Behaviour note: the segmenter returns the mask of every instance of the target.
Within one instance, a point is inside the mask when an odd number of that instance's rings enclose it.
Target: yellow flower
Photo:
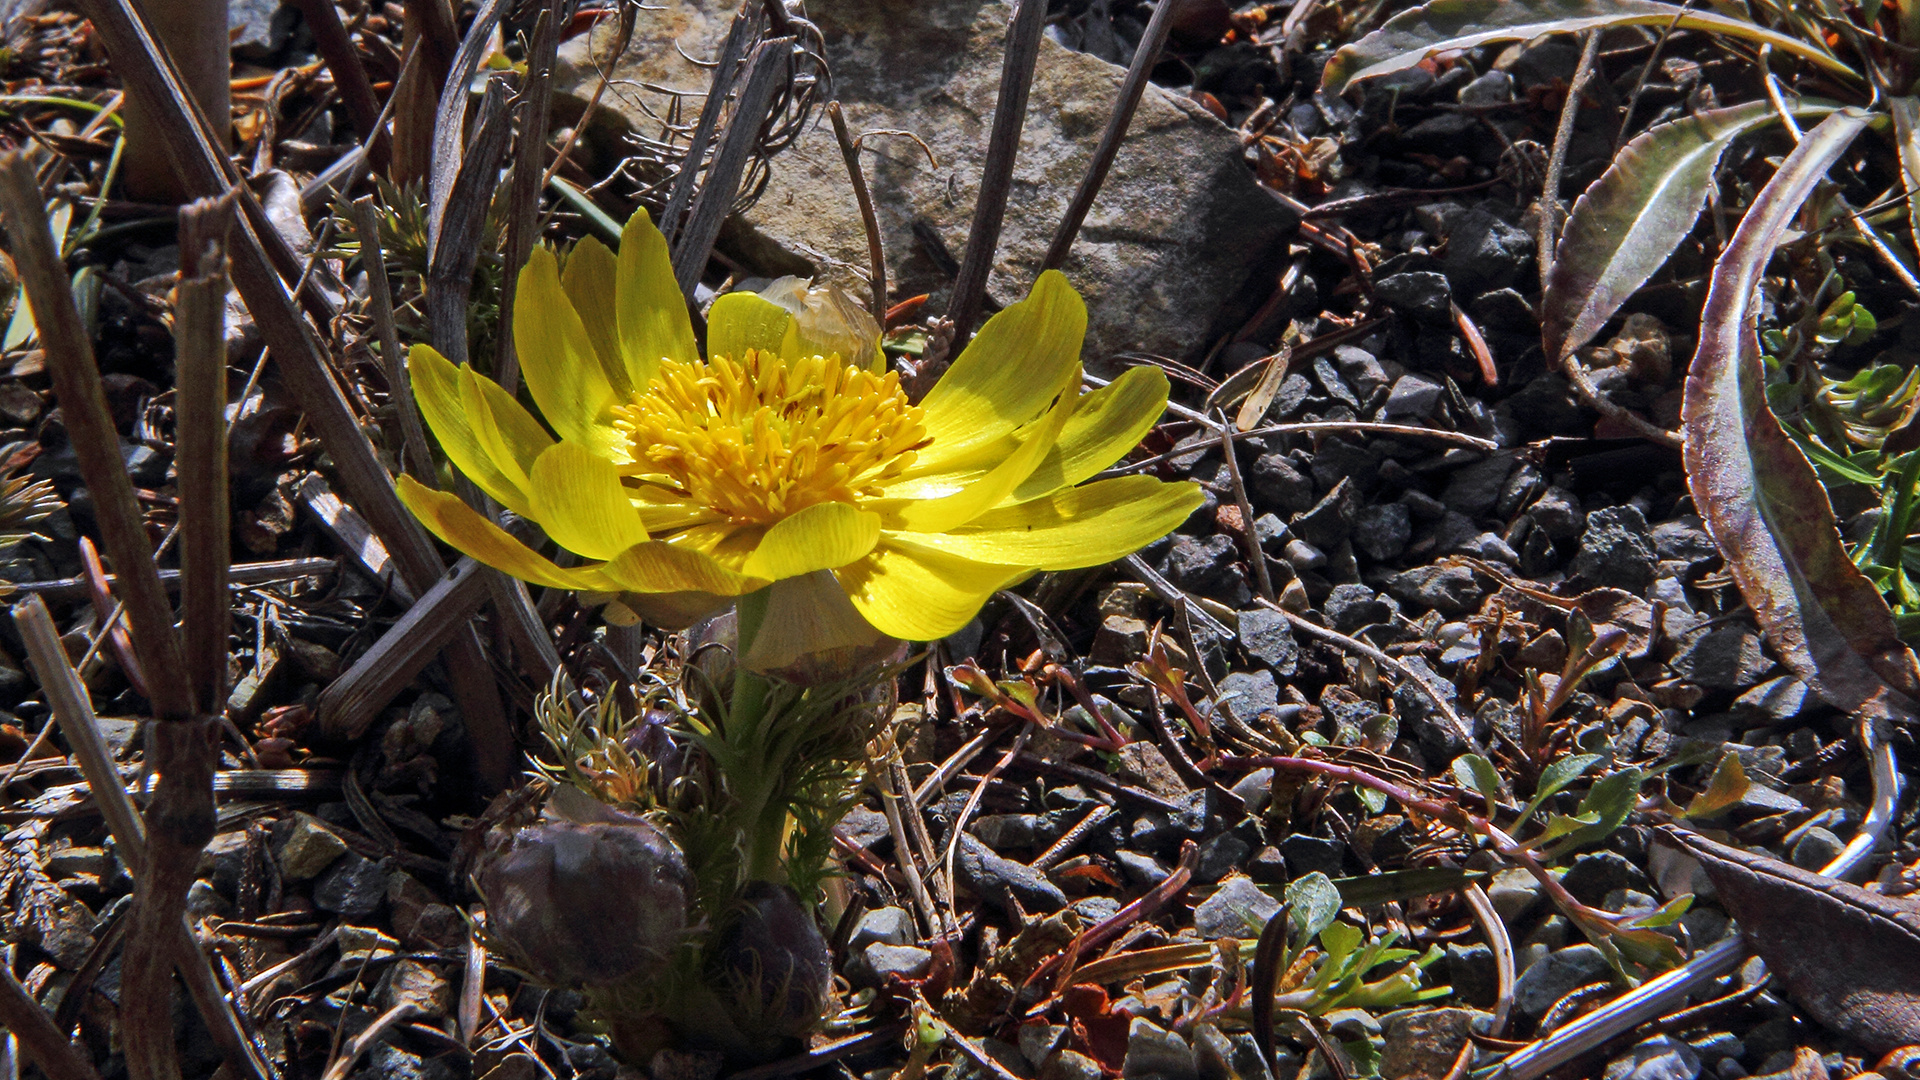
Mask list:
[[[779,303],[748,293],[725,294],[712,305],[703,360],[660,235],[642,210],[627,224],[618,256],[591,238],[577,244],[562,271],[552,251],[537,250],[520,273],[513,330],[526,384],[546,427],[492,381],[421,346],[411,352],[412,385],[421,411],[454,466],[500,504],[537,524],[583,564],[561,568],[454,497],[401,477],[400,497],[441,539],[485,564],[537,585],[613,595],[662,626],[678,625],[770,584],[770,613],[753,650],[789,654],[875,636],[927,641],[958,631],[993,593],[1039,571],[1096,566],[1127,554],[1177,527],[1201,502],[1197,485],[1133,476],[1083,483],[1133,448],[1166,406],[1167,380],[1157,368],[1136,368],[1094,393],[1082,394],[1079,358],[1086,321],[1085,305],[1058,272],[1044,273],[1027,298],[993,317],[920,404],[911,404],[854,319],[812,317],[823,305],[801,285],[785,285]]]

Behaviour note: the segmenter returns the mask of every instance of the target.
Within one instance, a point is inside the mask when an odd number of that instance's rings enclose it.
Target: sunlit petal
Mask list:
[[[1003,501],[1030,475],[1052,449],[1075,408],[1076,399],[1070,391],[1063,391],[1020,446],[979,480],[959,492],[942,498],[911,502],[902,507],[889,526],[917,532],[940,532],[962,525]],[[1079,369],[1075,364],[1073,378],[1077,382]]]
[[[786,517],[767,530],[743,568],[749,575],[775,580],[843,566],[871,552],[880,537],[880,518],[846,503],[819,503]]]
[[[478,561],[521,580],[539,585],[570,590],[608,590],[608,582],[597,566],[562,569],[468,507],[457,496],[432,490],[404,475],[395,483],[401,501],[440,539]]]
[[[616,299],[617,262],[613,252],[597,239],[590,236],[580,240],[567,257],[561,278],[562,286],[580,319],[614,391],[623,396],[632,392],[633,387],[621,358]]]
[[[617,307],[621,353],[629,381],[636,389],[647,385],[663,356],[689,361],[699,355],[686,302],[676,281],[665,239],[642,208],[635,211],[623,230],[618,263]]]
[[[1088,484],[1014,506],[989,511],[962,529],[938,534],[911,534],[915,543],[979,562],[1054,570],[1098,566],[1131,553],[1176,529],[1203,502],[1199,487],[1191,482],[1167,483],[1148,477],[1124,477]]]
[[[640,593],[698,592],[737,596],[768,584],[766,579],[752,577],[727,569],[711,556],[685,547],[654,540],[630,547],[602,567],[604,576],[624,590]]]
[[[921,458],[930,466],[993,442],[1045,411],[1059,394],[1075,387],[1087,316],[1084,302],[1057,271],[1042,272],[1028,297],[991,317],[922,402],[931,443]]]
[[[790,355],[797,339],[791,314],[781,307],[753,293],[736,292],[726,294],[715,300],[708,313],[707,349],[709,357],[724,357],[743,362],[749,349],[764,350],[783,357]]]
[[[574,444],[563,442],[552,445],[535,461],[530,476],[531,515],[557,544],[590,559],[611,559],[632,546],[650,539],[639,513],[630,504],[615,465]]]
[[[1140,443],[1164,412],[1169,388],[1167,377],[1159,367],[1132,367],[1109,385],[1081,397],[1053,449],[1010,496],[1011,501],[1024,502],[1079,483],[1114,464]]]
[[[515,345],[527,386],[547,423],[564,439],[586,446],[605,456],[613,456],[616,448],[625,453],[624,441],[612,425],[612,407],[621,399],[616,396],[583,324],[561,286],[553,252],[537,247],[521,272],[516,297],[513,325]]]
[[[518,513],[525,513],[530,501],[523,485],[508,476],[478,435],[466,412],[461,386],[461,371],[428,346],[416,345],[409,351],[409,371],[414,397],[427,426],[431,430],[455,468],[468,477],[488,495]]]
[[[1033,569],[984,564],[892,537],[884,537],[878,547],[866,557],[836,572],[836,577],[857,610],[873,627],[890,636],[911,641],[934,640],[956,632],[969,622],[993,593],[1026,577]]]

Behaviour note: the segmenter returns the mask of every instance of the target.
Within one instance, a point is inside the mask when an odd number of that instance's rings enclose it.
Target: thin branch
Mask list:
[[[181,211],[181,272],[176,291],[177,445],[182,583],[182,616],[188,674],[197,699],[215,710],[226,701],[232,605],[228,581],[231,559],[226,408],[227,384],[225,308],[228,285],[226,239],[233,218],[234,198],[195,202]]]
[[[1019,0],[1007,34],[1001,78],[974,213],[948,313],[955,334],[948,356],[958,356],[968,342],[984,298],[1004,218],[1046,16],[1046,0]]]
[[[861,213],[869,248],[869,276],[871,312],[884,333],[886,318],[886,274],[885,255],[875,208],[859,159],[860,143],[850,136],[840,103],[835,101],[827,104],[827,112],[848,171],[851,185]]]
[[[1082,179],[1056,231],[1042,264],[1042,269],[1058,269],[1064,262],[1082,224],[1106,178],[1159,58],[1173,23],[1175,11],[1183,5],[1175,2],[1162,2],[1157,5],[1136,48],[1108,121]]]
[[[1599,42],[1599,31],[1590,29],[1585,35],[1582,53],[1569,87],[1559,120],[1538,202],[1537,239],[1537,261],[1542,291],[1546,289],[1554,254],[1554,247],[1560,230],[1562,207],[1559,196],[1559,188],[1566,155],[1584,91],[1591,74]]]

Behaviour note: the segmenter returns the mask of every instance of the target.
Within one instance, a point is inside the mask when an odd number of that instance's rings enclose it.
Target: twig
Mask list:
[[[742,62],[760,31],[763,12],[758,6],[743,5],[733,18],[713,70],[712,80],[665,205],[657,224],[670,245],[674,245],[693,198],[707,153]],[[584,121],[576,126],[576,130],[586,127]]]
[[[1542,292],[1546,290],[1560,227],[1561,204],[1559,197],[1559,187],[1568,148],[1584,90],[1591,73],[1599,42],[1599,31],[1591,29],[1585,33],[1582,53],[1567,92],[1558,124],[1538,202],[1537,239],[1537,260]]]
[[[487,50],[491,47],[493,30],[503,13],[504,0],[482,0],[472,22],[453,57],[437,103],[431,135],[432,156],[429,174],[427,212],[429,262],[439,262],[443,240],[461,244],[466,238],[446,235],[446,219],[455,189],[468,165],[466,113],[470,102],[470,85]],[[475,145],[479,143],[480,124],[476,124]],[[440,0],[433,0],[428,6],[439,8]]]
[[[347,1051],[329,1064],[323,1075],[323,1080],[344,1080],[361,1055],[382,1039],[390,1029],[418,1014],[420,1008],[409,1002],[402,1002],[383,1013],[354,1038]]]
[[[716,147],[714,158],[672,249],[676,278],[684,296],[691,302],[720,229],[737,196],[747,163],[754,153],[762,127],[770,113],[776,89],[789,72],[794,39],[783,37],[762,42],[753,50],[744,82],[727,126]]]
[[[464,556],[452,571],[425,594],[345,672],[321,693],[315,708],[321,730],[331,738],[349,740],[358,738],[381,710],[394,698],[457,633],[468,629],[468,620],[488,596],[481,565]],[[486,668],[456,672],[455,681],[485,681],[492,686],[492,670]],[[511,763],[482,760],[483,769],[497,775],[511,772]]]
[[[510,128],[503,80],[497,77],[488,80],[470,146],[460,158],[449,185],[445,202],[436,207],[434,237],[425,290],[425,303],[431,339],[442,354],[456,366],[468,362],[467,317],[474,269],[479,257],[484,220],[496,186],[499,163],[507,148]],[[509,325],[502,323],[499,333],[510,337]],[[435,168],[436,182],[441,170],[438,153]],[[459,87],[461,98],[466,96],[465,86]]]
[[[1736,935],[1721,940],[1680,966],[1653,979],[1603,1007],[1581,1017],[1506,1057],[1493,1075],[1501,1080],[1536,1080],[1557,1067],[1666,1012],[1722,976],[1738,968],[1750,955],[1743,939]],[[1901,784],[1893,749],[1871,719],[1862,718],[1858,728],[1873,780],[1873,803],[1851,842],[1820,873],[1844,878],[1884,839],[1896,816]]]
[[[861,213],[869,248],[869,276],[871,313],[884,330],[886,318],[886,276],[885,255],[875,208],[859,159],[860,144],[850,136],[840,103],[836,101],[828,103],[826,111],[831,121],[839,147],[849,173],[849,179]]]
[[[51,1080],[101,1080],[89,1059],[76,1050],[63,1032],[17,981],[8,965],[0,964],[0,1028],[15,1037],[28,1058]]]
[[[895,860],[907,882],[920,914],[923,934],[929,936],[941,931],[939,917],[913,855],[913,849],[902,814],[900,793],[893,785],[894,778],[890,760],[881,762],[870,768],[872,780],[880,792],[882,809],[893,837]],[[920,813],[916,806],[912,812]]]
[[[1495,959],[1497,994],[1492,1020],[1487,1034],[1497,1037],[1505,1029],[1512,1006],[1516,969],[1512,943],[1505,925],[1484,889],[1477,883],[1470,883],[1461,891]]]
[[[969,340],[984,297],[1000,235],[1046,15],[1046,0],[1019,0],[1007,32],[1002,71],[974,213],[948,313],[955,334],[948,356],[957,357]]]
[[[381,108],[353,43],[332,0],[293,0],[313,35],[315,47],[325,61],[350,118],[358,130],[374,167],[384,169],[388,152],[379,121]]]
[[[511,328],[519,268],[526,262],[539,231],[537,217],[552,92],[552,69],[558,53],[560,7],[540,11],[529,47],[526,74],[520,86],[504,255],[506,270],[500,286],[499,318],[494,369],[495,380],[512,395],[518,384],[518,359]]]
[[[948,881],[955,880],[955,866],[958,850],[966,824],[982,798],[986,787],[1018,757],[1033,733],[1034,724],[1030,721],[1023,725],[1011,748],[980,778],[960,812],[951,823],[944,858],[944,871]]]
[[[1447,720],[1466,745],[1484,756],[1486,751],[1474,735],[1471,725],[1462,719],[1456,710],[1406,664],[1365,642],[1313,622],[1270,601],[1261,599],[1262,604],[1286,618],[1294,628],[1368,658],[1378,665],[1394,672],[1420,692]]]
[[[380,345],[382,364],[399,425],[399,462],[406,473],[427,486],[438,488],[437,476],[416,403],[412,394],[406,359],[398,337],[378,218],[373,196],[364,196],[351,204],[362,263],[368,278],[371,314]]]
[[[1247,552],[1247,557],[1255,572],[1255,583],[1259,595],[1269,601],[1276,599],[1265,552],[1261,547],[1253,526],[1253,511],[1242,476],[1234,443],[1234,426],[1222,422],[1219,431],[1221,451],[1227,465],[1232,490],[1241,519],[1241,536]],[[1162,6],[1169,9],[1174,5],[1169,3]],[[1156,18],[1161,11],[1156,10]]]
[[[1178,3],[1165,2],[1157,5],[1136,48],[1108,121],[1081,181],[1055,233],[1042,263],[1042,269],[1058,269],[1064,262],[1081,226],[1108,174],[1117,151],[1127,132],[1171,29]]]
[[[144,531],[143,518],[122,458],[119,437],[106,404],[90,338],[74,304],[70,280],[55,248],[33,167],[22,153],[0,155],[0,205],[8,209],[3,219],[11,252],[32,309],[63,418],[86,485],[93,498],[103,544],[120,578],[120,589],[157,716],[170,720],[186,720],[194,714],[194,703],[170,604],[154,567],[152,546]]]
[[[213,711],[226,702],[232,600],[227,581],[231,562],[226,409],[227,366],[224,336],[227,277],[226,237],[233,217],[233,197],[195,202],[181,211],[181,270],[176,292],[175,323],[177,383],[176,424],[182,612],[187,670],[195,695]]]

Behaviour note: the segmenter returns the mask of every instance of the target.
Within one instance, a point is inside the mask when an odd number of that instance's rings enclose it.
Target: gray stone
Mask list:
[[[1322,602],[1321,609],[1335,630],[1350,634],[1366,626],[1391,622],[1395,607],[1364,585],[1354,584],[1336,585],[1326,600]]]
[[[1170,872],[1159,861],[1144,853],[1127,849],[1122,849],[1116,852],[1115,857],[1127,879],[1140,886],[1149,888],[1156,885],[1168,877]]]
[[[1239,613],[1238,628],[1241,643],[1249,655],[1279,675],[1292,675],[1296,671],[1300,648],[1293,635],[1289,621],[1280,613],[1264,608],[1253,608]]]
[[[1262,713],[1277,708],[1279,696],[1278,686],[1272,671],[1260,670],[1252,672],[1232,672],[1218,683],[1224,706],[1241,720],[1251,723]]]
[[[1231,832],[1223,832],[1209,839],[1200,846],[1194,872],[1194,879],[1203,884],[1211,884],[1219,881],[1242,866],[1253,850],[1250,845]]]
[[[1244,574],[1236,564],[1240,548],[1232,537],[1217,533],[1203,539],[1176,533],[1160,569],[1172,583],[1190,591],[1224,600],[1235,606],[1243,604],[1251,597]]]
[[[1062,1050],[1053,1055],[1041,1069],[1040,1080],[1103,1080],[1105,1074],[1098,1062],[1087,1056],[1071,1050]]]
[[[1477,1013],[1464,1008],[1431,1008],[1397,1013],[1385,1027],[1385,1045],[1379,1064],[1379,1073],[1383,1080],[1437,1080],[1448,1075],[1455,1059],[1467,1042]]]
[[[1397,419],[1424,419],[1430,417],[1446,392],[1440,384],[1420,374],[1406,374],[1395,382],[1379,417],[1382,421]]]
[[[1277,555],[1289,535],[1286,525],[1275,513],[1263,513],[1254,518],[1253,529],[1255,540],[1268,555]]]
[[[268,61],[286,45],[299,19],[298,11],[275,0],[229,0],[229,34],[234,58],[256,62]]]
[[[1240,799],[1249,815],[1258,816],[1264,809],[1271,797],[1271,786],[1274,770],[1267,767],[1250,772],[1231,787],[1231,792]]]
[[[1327,357],[1322,356],[1314,358],[1312,366],[1316,379],[1329,397],[1357,413],[1362,407],[1359,398]]]
[[[296,813],[277,855],[282,875],[290,881],[302,881],[315,877],[348,851],[346,843],[316,818],[304,813]]]
[[[1552,372],[1535,377],[1502,404],[1517,421],[1531,434],[1577,436],[1591,434],[1591,415],[1563,376]]]
[[[1066,905],[1066,896],[1042,874],[1031,867],[999,856],[970,834],[962,832],[956,865],[956,877],[972,892],[1010,918],[1019,918],[1019,910],[1028,913],[1050,913]]]
[[[1100,359],[1126,349],[1182,358],[1203,349],[1224,302],[1283,249],[1295,218],[1255,182],[1235,132],[1184,94],[1149,85],[1097,201],[1062,270],[1089,299],[1087,356]],[[932,310],[944,310],[950,281],[913,237],[915,224],[931,226],[955,255],[964,250],[1001,74],[1010,5],[978,0],[937,0],[909,5],[868,1],[810,8],[824,38],[835,91],[853,130],[909,129],[926,140],[934,160],[896,140],[864,160],[897,297],[933,293]],[[1004,303],[1020,299],[1035,276],[1074,187],[1084,172],[1124,76],[1124,69],[1046,39],[1041,42],[1007,210],[988,291]],[[868,253],[860,216],[831,125],[809,124],[791,148],[773,161],[767,189],[725,246],[762,273],[818,273],[863,295]],[[583,104],[605,77],[612,80],[601,106],[633,129],[654,135],[673,102],[651,87],[704,88],[711,74],[692,59],[716,56],[737,3],[732,0],[689,0],[664,11],[644,11],[626,55],[607,63],[616,31],[609,23],[564,45],[555,74],[556,91]],[[603,140],[610,161],[625,152],[613,140]]]
[[[1719,550],[1696,516],[1689,515],[1684,517],[1661,522],[1653,527],[1651,533],[1656,552],[1661,559],[1685,563],[1692,568],[1720,558]]]
[[[1283,556],[1289,565],[1297,571],[1302,572],[1317,570],[1327,565],[1329,559],[1324,551],[1302,540],[1295,539],[1288,542],[1283,550]]]
[[[1543,893],[1539,882],[1525,869],[1511,868],[1495,872],[1487,887],[1488,896],[1502,921],[1511,925],[1532,910],[1541,901]]]
[[[1128,1047],[1122,1067],[1122,1075],[1125,1080],[1198,1080],[1197,1065],[1192,1048],[1178,1035],[1162,1028],[1148,1020],[1136,1017],[1130,1023]]]
[[[971,829],[987,846],[997,851],[1031,848],[1034,844],[1039,818],[1032,814],[999,814],[983,816],[972,822]]]
[[[1742,690],[1751,687],[1772,669],[1774,662],[1764,654],[1762,637],[1753,626],[1736,623],[1717,626],[1695,636],[1671,663],[1675,674],[1707,689]]]
[[[1279,909],[1280,903],[1245,877],[1232,877],[1223,882],[1215,892],[1195,908],[1194,923],[1196,933],[1209,940],[1225,937],[1250,940],[1258,937],[1268,921]]]
[[[1816,826],[1806,830],[1795,842],[1790,853],[1791,862],[1801,869],[1817,872],[1830,863],[1845,849],[1845,843],[1836,834],[1825,828]]]
[[[1551,952],[1528,967],[1516,981],[1514,989],[1514,1006],[1523,1016],[1540,1018],[1560,999],[1577,988],[1607,978],[1609,969],[1604,956],[1596,947],[1588,944],[1579,944]]]
[[[1784,675],[1755,686],[1738,697],[1733,704],[1734,710],[1767,722],[1777,723],[1795,719],[1822,703],[1803,682],[1791,675]]]
[[[1626,1054],[1609,1062],[1603,1074],[1605,1080],[1696,1080],[1702,1069],[1701,1057],[1694,1049],[1678,1039],[1663,1034],[1634,1045]]]
[[[1439,759],[1449,759],[1469,748],[1466,736],[1433,699],[1458,707],[1458,690],[1451,681],[1443,678],[1419,655],[1402,656],[1402,663],[1415,673],[1421,685],[1415,685],[1411,679],[1394,686],[1392,696],[1397,716],[1422,747]]]
[[[1497,503],[1504,485],[1513,468],[1515,460],[1511,454],[1495,454],[1483,460],[1454,471],[1440,500],[1451,509],[1471,518],[1479,518],[1489,513]]]
[[[857,950],[871,944],[907,945],[917,940],[918,935],[910,913],[904,907],[884,906],[864,912],[849,939],[849,948]]]
[[[1314,505],[1314,485],[1312,480],[1298,469],[1287,455],[1279,453],[1267,453],[1257,457],[1248,468],[1248,479],[1254,499],[1261,506],[1276,506],[1291,513],[1303,511]]]
[[[1646,876],[1633,861],[1618,853],[1610,851],[1599,851],[1577,856],[1561,879],[1561,885],[1577,899],[1586,904],[1596,904],[1615,889],[1630,889],[1645,892],[1653,888]]]
[[[1637,506],[1623,505],[1603,508],[1588,514],[1579,549],[1571,565],[1572,573],[1590,585],[1618,588],[1641,594],[1656,580],[1657,559],[1645,518]]]
[[[1513,78],[1506,72],[1497,70],[1488,72],[1475,78],[1464,86],[1459,93],[1459,103],[1468,106],[1488,106],[1506,104],[1513,99]]]
[[[389,872],[383,864],[349,852],[343,857],[334,861],[315,881],[313,898],[316,908],[350,919],[366,918],[378,911],[385,898]]]
[[[1386,370],[1374,354],[1364,349],[1348,345],[1335,346],[1334,362],[1341,376],[1354,390],[1359,399],[1364,403],[1371,399],[1389,380]]]
[[[1289,524],[1289,531],[1309,543],[1324,550],[1334,548],[1351,537],[1356,507],[1354,488],[1349,478],[1342,478],[1324,498],[1309,511],[1295,517]]]
[[[349,1080],[452,1080],[465,1074],[463,1069],[455,1066],[448,1055],[420,1056],[385,1042],[375,1046],[366,1059],[366,1065],[350,1075]]]
[[[1064,1025],[1028,1024],[1021,1026],[1016,1034],[1016,1040],[1022,1055],[1030,1065],[1037,1067],[1043,1064],[1064,1040],[1067,1029]]]
[[[873,943],[861,950],[848,965],[848,977],[858,985],[878,987],[886,985],[895,978],[909,980],[923,978],[932,968],[932,952],[921,947]]]
[[[1299,877],[1317,871],[1331,878],[1344,876],[1345,846],[1339,842],[1303,834],[1293,834],[1283,838],[1278,846],[1293,877]]]
[[[1356,512],[1353,528],[1353,543],[1365,554],[1376,561],[1387,562],[1399,558],[1405,551],[1412,537],[1411,513],[1405,502],[1390,502],[1363,507]]]
[[[1554,540],[1565,540],[1579,535],[1585,527],[1585,514],[1576,496],[1564,488],[1549,486],[1532,504],[1529,511],[1536,526]]]
[[[1435,610],[1446,616],[1462,616],[1477,611],[1488,590],[1476,572],[1465,566],[1430,565],[1411,569],[1395,575],[1386,582],[1386,590],[1414,612]]]
[[[1451,944],[1447,946],[1446,966],[1447,978],[1457,1000],[1476,1005],[1493,1005],[1498,995],[1498,965],[1490,946],[1483,943],[1474,943],[1469,945]]]
[[[1411,314],[1428,323],[1445,324],[1451,320],[1452,296],[1447,277],[1438,271],[1404,271],[1378,278],[1374,282],[1376,297],[1398,310]]]
[[[1514,285],[1534,256],[1534,240],[1522,230],[1497,217],[1483,206],[1477,205],[1468,210],[1454,225],[1449,235],[1444,263],[1445,273],[1456,295],[1469,300],[1489,291]]]

